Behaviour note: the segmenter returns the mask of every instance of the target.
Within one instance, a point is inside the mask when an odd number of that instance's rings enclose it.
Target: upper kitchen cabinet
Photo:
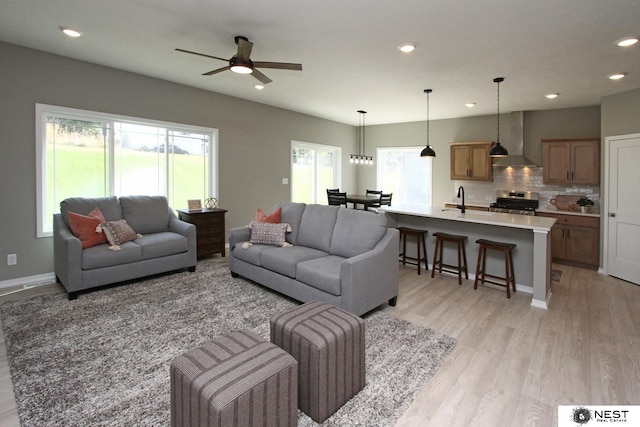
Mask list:
[[[492,172],[491,160],[489,153],[492,142],[455,142],[450,145],[451,169],[451,180],[493,181]]]
[[[543,183],[570,184],[585,184],[596,185],[599,183],[600,173],[599,165],[600,155],[600,138],[585,138],[583,139],[546,139],[542,140],[543,152]]]

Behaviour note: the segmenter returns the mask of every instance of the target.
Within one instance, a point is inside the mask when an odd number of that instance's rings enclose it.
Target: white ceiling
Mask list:
[[[640,35],[640,1],[628,0],[318,0],[3,0],[0,10],[0,40],[11,43],[279,107],[354,125],[358,123],[357,109],[367,110],[366,125],[418,121],[426,119],[426,88],[430,88],[430,119],[496,114],[496,77],[506,77],[500,88],[500,112],[598,105],[602,97],[640,87],[640,44],[623,49],[614,43],[623,36]],[[175,52],[178,47],[229,59],[236,52],[235,35],[244,35],[254,43],[252,60],[302,63],[304,71],[261,70],[274,81],[262,91],[255,90],[253,77],[226,72],[208,77],[200,74],[227,65],[222,61]],[[83,33],[77,40],[66,37],[57,27],[66,25]],[[396,48],[403,42],[416,42],[417,48],[413,54],[403,54]],[[623,80],[613,82],[606,77],[615,72],[629,73]],[[543,96],[553,91],[561,95],[551,102]],[[471,110],[463,104],[476,101],[477,106]]]

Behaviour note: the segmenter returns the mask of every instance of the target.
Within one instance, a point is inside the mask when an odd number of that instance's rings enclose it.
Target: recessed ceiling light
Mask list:
[[[549,99],[553,99],[557,98],[559,94],[557,93],[551,93],[544,96]]]
[[[627,37],[617,41],[616,44],[621,47],[626,47],[631,46],[635,44],[639,41],[637,37]]]
[[[470,102],[469,103],[465,103],[465,106],[469,108],[472,108],[476,106],[477,104],[478,103]]]
[[[406,43],[401,45],[397,48],[400,50],[404,53],[409,53],[414,51],[416,47],[416,44],[414,43]]]
[[[76,38],[81,36],[81,33],[77,31],[70,28],[64,26],[60,26],[59,29],[65,34],[70,37]]]
[[[612,80],[617,80],[621,79],[625,77],[626,73],[619,73],[611,75],[608,78]]]
[[[255,83],[254,88],[258,90],[262,90],[266,87],[264,85],[260,84],[256,84]]]

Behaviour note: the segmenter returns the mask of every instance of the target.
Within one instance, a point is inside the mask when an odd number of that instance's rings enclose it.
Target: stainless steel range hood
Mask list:
[[[539,167],[536,163],[524,156],[524,111],[517,111],[515,112],[511,112],[511,145],[508,149],[509,153],[508,157],[496,158],[493,159],[493,166],[498,167],[507,167],[511,166],[524,167]]]

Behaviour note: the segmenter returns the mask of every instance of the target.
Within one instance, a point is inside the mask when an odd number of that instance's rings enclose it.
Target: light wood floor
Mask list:
[[[413,426],[557,426],[557,405],[640,404],[640,287],[593,271],[554,264],[553,268],[563,270],[562,282],[552,285],[552,296],[549,311],[530,307],[531,295],[519,292],[507,299],[503,288],[485,287],[473,290],[473,281],[465,281],[459,286],[456,278],[444,275],[431,279],[429,274],[417,275],[414,268],[400,268],[400,292],[397,306],[383,308],[390,314],[439,331],[458,339],[458,344],[453,352],[399,420],[395,427]],[[4,338],[0,329],[0,427],[19,425],[6,354]],[[51,291],[57,284],[0,297],[0,301]]]

